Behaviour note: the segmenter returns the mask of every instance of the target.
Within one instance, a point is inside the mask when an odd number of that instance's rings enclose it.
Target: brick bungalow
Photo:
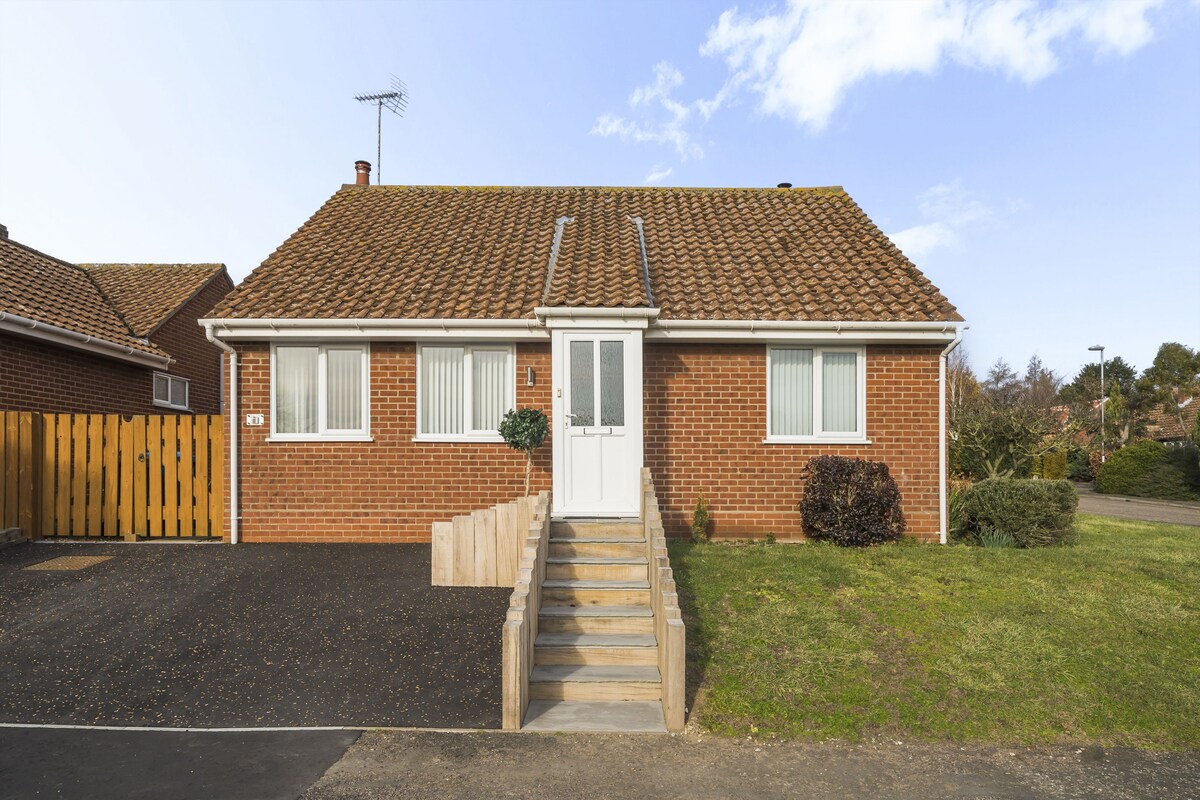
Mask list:
[[[802,537],[798,507],[807,459],[826,452],[885,461],[899,484],[911,535],[931,542],[945,536],[943,371],[963,326],[958,312],[840,187],[757,189],[370,186],[368,163],[357,162],[357,183],[343,186],[200,324],[230,352],[231,471],[233,536],[250,541],[429,541],[431,522],[510,499],[523,492],[524,456],[505,447],[495,429],[505,410],[528,405],[551,416],[551,442],[537,453],[533,490],[552,489],[554,515],[565,517],[637,516],[639,469],[652,469],[668,531],[683,535],[700,492],[709,500],[716,536]]]
[[[71,264],[10,239],[6,228],[0,225],[0,410],[76,413],[185,413],[208,414],[221,412],[221,351],[209,342],[195,323],[234,287],[222,264]]]

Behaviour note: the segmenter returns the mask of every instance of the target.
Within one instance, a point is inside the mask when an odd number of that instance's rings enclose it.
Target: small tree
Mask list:
[[[691,527],[691,538],[693,542],[702,543],[709,541],[710,537],[709,527],[710,521],[709,503],[701,491],[693,512]]]
[[[522,408],[508,411],[499,426],[499,433],[510,447],[525,452],[527,459],[525,481],[525,495],[529,494],[533,452],[543,444],[549,433],[549,421],[543,411],[533,408]]]

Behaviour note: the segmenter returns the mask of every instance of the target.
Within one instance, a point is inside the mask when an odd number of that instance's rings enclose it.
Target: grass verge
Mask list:
[[[1158,748],[1200,747],[1200,529],[1080,515],[1077,546],[1030,550],[900,544],[857,550],[824,545],[698,545],[678,540],[669,545],[688,628],[689,687],[699,687],[692,718],[716,733],[854,740],[882,737],[1008,743],[1082,742]]]

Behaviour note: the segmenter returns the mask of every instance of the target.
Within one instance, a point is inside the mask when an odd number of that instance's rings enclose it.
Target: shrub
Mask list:
[[[549,422],[545,414],[540,409],[530,408],[522,408],[517,410],[511,410],[506,413],[499,426],[498,431],[509,447],[523,451],[526,455],[525,496],[529,493],[533,451],[542,446],[549,433]]]
[[[965,516],[968,535],[978,543],[983,532],[991,531],[993,537],[1008,533],[1017,547],[1032,547],[1063,543],[1073,540],[1073,523],[1078,497],[1073,486],[1065,480],[1040,480],[997,478],[982,481],[974,485],[963,498],[962,512]]]
[[[1086,482],[1094,480],[1094,474],[1092,470],[1088,451],[1076,448],[1071,450],[1068,455],[1067,466],[1067,478],[1074,481],[1082,481]]]
[[[837,456],[820,456],[810,460],[805,471],[806,482],[800,507],[805,535],[815,539],[828,539],[841,546],[864,546],[896,539],[903,535],[906,525],[900,502],[900,493],[885,464]]]
[[[1113,453],[1097,472],[1095,488],[1100,493],[1182,500],[1193,500],[1200,496],[1200,469],[1195,448],[1188,447],[1170,448],[1156,441],[1146,440],[1125,447]]]
[[[708,502],[701,491],[693,512],[691,527],[691,538],[693,542],[700,543],[708,542],[711,536],[710,529],[710,518]]]
[[[1049,480],[1062,480],[1067,478],[1067,452],[1063,450],[1057,450],[1049,452],[1042,456],[1042,468],[1040,474],[1042,478]]]

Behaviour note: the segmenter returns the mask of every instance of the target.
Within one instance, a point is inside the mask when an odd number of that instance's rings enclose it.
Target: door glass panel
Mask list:
[[[571,405],[570,414],[575,415],[567,422],[574,426],[594,425],[594,364],[593,341],[570,341],[570,387]]]
[[[600,378],[601,426],[624,426],[624,378],[623,341],[601,341],[599,345],[600,349]]]

